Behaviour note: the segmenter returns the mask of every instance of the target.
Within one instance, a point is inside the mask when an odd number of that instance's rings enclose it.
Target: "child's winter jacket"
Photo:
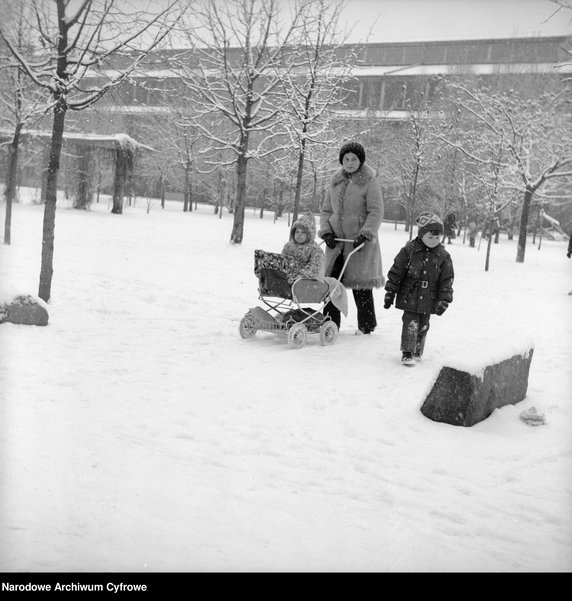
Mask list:
[[[396,293],[396,308],[410,312],[423,314],[434,313],[438,301],[442,300],[451,303],[453,299],[453,288],[454,272],[451,256],[440,243],[436,248],[428,248],[417,236],[405,245],[398,253],[388,274],[385,291]]]
[[[320,246],[315,242],[316,232],[315,216],[309,213],[301,216],[293,223],[290,232],[290,239],[285,245],[282,251],[282,255],[294,258],[294,264],[292,268],[288,273],[288,281],[291,283],[299,277],[308,278],[316,278],[324,275],[324,253]],[[305,243],[301,244],[297,243],[294,239],[294,233],[297,228],[302,228],[307,232],[308,237]]]

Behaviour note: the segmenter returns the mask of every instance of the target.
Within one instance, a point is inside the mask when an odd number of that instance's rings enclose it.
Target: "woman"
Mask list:
[[[385,281],[382,271],[382,261],[378,233],[383,217],[384,210],[381,189],[373,171],[365,163],[366,154],[363,146],[356,141],[343,144],[338,159],[343,168],[333,177],[324,202],[320,218],[320,230],[318,236],[326,242],[325,263],[325,276],[338,278],[345,261],[352,250],[363,243],[363,247],[351,256],[342,277],[341,284],[352,290],[357,310],[358,326],[357,334],[371,334],[377,326],[373,294],[373,288],[381,288]],[[340,311],[332,303],[327,303],[324,312],[340,327]],[[345,239],[351,242],[336,241],[336,239]]]
[[[456,222],[456,215],[453,213],[449,213],[446,217],[443,223],[444,229],[444,238],[448,239],[448,244],[452,244],[452,239],[455,239],[456,235],[455,231],[458,226]]]

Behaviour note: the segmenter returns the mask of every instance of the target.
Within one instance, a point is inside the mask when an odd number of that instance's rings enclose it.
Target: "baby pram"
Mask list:
[[[318,334],[321,345],[330,345],[336,342],[339,329],[329,316],[323,315],[323,309],[330,300],[347,316],[347,294],[341,280],[347,264],[353,254],[362,248],[362,244],[349,253],[338,278],[322,277],[312,279],[299,277],[290,285],[286,275],[291,267],[290,259],[280,254],[255,249],[255,272],[259,281],[259,299],[266,307],[257,306],[249,309],[239,323],[239,332],[242,338],[251,338],[259,331],[266,331],[287,336],[288,346],[295,349],[303,347],[307,343],[308,334]],[[315,308],[302,305],[315,305]],[[348,241],[343,238],[336,241]]]

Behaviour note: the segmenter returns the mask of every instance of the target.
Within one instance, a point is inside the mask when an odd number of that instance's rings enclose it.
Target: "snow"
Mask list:
[[[458,238],[449,246],[456,270],[455,299],[443,316],[432,318],[423,361],[413,368],[400,366],[401,311],[383,309],[383,290],[375,290],[379,326],[372,336],[354,336],[356,321],[353,299],[336,344],[322,347],[314,334],[302,349],[289,349],[284,338],[267,332],[242,340],[237,330],[242,315],[259,303],[252,261],[255,248],[279,252],[289,235],[287,216],[275,221],[269,211],[262,220],[248,208],[242,245],[230,245],[232,215],[215,216],[211,206],[183,214],[180,205],[161,206],[141,198],[122,215],[111,214],[107,200],[84,212],[59,206],[56,216],[54,268],[48,327],[0,324],[0,374],[1,572],[266,572],[270,571],[481,572],[569,572],[572,566],[572,402],[570,392],[572,365],[572,262],[566,258],[566,242],[543,240],[540,249],[529,239],[524,263],[516,263],[516,240],[493,243],[490,271],[484,272],[486,243],[472,249]],[[534,345],[527,396],[522,402],[495,410],[489,418],[469,428],[430,421],[419,412],[428,388],[445,362],[456,358],[477,371],[487,355],[492,362],[507,349],[529,349]],[[38,291],[43,207],[24,202],[13,205],[12,244],[0,246],[0,300]],[[384,222],[380,233],[385,273],[408,235],[401,228]],[[524,412],[541,414],[545,421],[533,428],[518,417]]]
[[[471,346],[469,354],[462,354],[456,353],[452,356],[441,360],[443,365],[469,374],[482,379],[486,367],[490,365],[496,364],[516,356],[521,356],[527,358],[534,349],[534,343],[532,339],[513,334],[507,339],[504,337],[493,337],[478,346]]]

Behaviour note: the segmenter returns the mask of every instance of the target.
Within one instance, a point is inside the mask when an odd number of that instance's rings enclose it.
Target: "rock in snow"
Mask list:
[[[462,426],[471,426],[485,419],[497,408],[510,404],[516,404],[525,398],[527,392],[529,371],[533,353],[533,343],[529,339],[515,344],[515,340],[495,344],[495,353],[492,360],[490,348],[488,352],[488,362],[473,361],[471,369],[465,368],[457,363],[447,364],[443,366],[420,411],[431,420]],[[469,355],[477,356],[480,354],[468,350]],[[475,370],[475,364],[480,367]]]
[[[33,325],[43,326],[47,325],[49,317],[46,305],[41,299],[28,295],[18,295],[11,302],[0,305],[0,323],[6,321],[14,324]]]

